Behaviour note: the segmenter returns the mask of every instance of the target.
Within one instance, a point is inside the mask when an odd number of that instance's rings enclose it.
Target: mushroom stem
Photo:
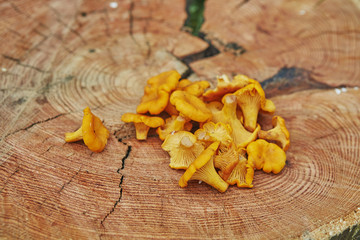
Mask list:
[[[145,140],[147,139],[147,135],[150,128],[150,127],[145,124],[141,122],[139,123],[134,123],[136,132],[136,138],[139,140]]]
[[[194,145],[193,143],[188,136],[184,136],[184,138],[183,136],[180,142],[182,146],[183,145],[185,147],[189,148],[193,146]]]
[[[65,133],[65,141],[68,142],[75,142],[83,139],[82,128],[81,126],[79,129],[74,132],[71,132]]]
[[[198,137],[199,140],[208,140],[208,135],[207,137],[206,132],[203,131],[199,133],[197,137]]]
[[[226,96],[225,97],[225,103],[230,104],[234,103],[234,101],[235,103],[237,99],[235,95],[228,95]]]
[[[199,169],[199,171],[197,175],[201,176],[199,180],[200,180],[208,184],[216,189],[220,192],[225,192],[230,184],[227,183],[217,174],[215,169],[213,165],[213,159],[211,159],[206,165]],[[196,175],[195,177],[194,175],[194,179],[197,179]]]

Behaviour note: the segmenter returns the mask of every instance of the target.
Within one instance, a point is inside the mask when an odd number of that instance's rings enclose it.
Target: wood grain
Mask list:
[[[224,51],[212,59],[204,59],[191,65],[196,73],[210,78],[220,73],[234,74],[242,72],[261,81],[275,75],[283,66],[301,68],[311,71],[316,80],[334,87],[342,85],[357,86],[360,74],[359,69],[359,23],[359,6],[350,1],[346,4],[340,4],[335,0],[318,1],[312,0],[301,1],[301,3],[294,1],[234,1],[228,1],[224,3],[214,0],[206,1],[205,20],[202,30],[213,44]],[[244,54],[238,55],[236,49],[241,47]]]
[[[13,239],[215,239],[327,239],[360,222],[360,143],[359,36],[359,9],[356,1],[272,1],[205,1],[205,22],[201,29],[203,40],[181,30],[186,17],[185,7],[186,1],[118,1],[116,9],[110,6],[111,1],[23,0],[0,2],[0,218],[0,238]],[[278,175],[255,172],[254,189],[240,189],[231,186],[223,195],[205,184],[191,182],[185,190],[178,187],[178,180],[184,171],[169,169],[169,155],[160,148],[161,142],[152,130],[146,142],[136,141],[134,127],[120,121],[122,113],[135,111],[148,77],[173,68],[192,79],[205,79],[214,82],[216,75],[244,73],[261,81],[266,92],[276,105],[278,115],[284,117],[291,134],[291,144],[286,168]],[[83,143],[64,143],[64,132],[76,130],[80,126],[83,110],[87,105],[102,119],[111,133],[107,146],[101,154],[91,153]],[[263,129],[270,128],[271,116],[259,116]]]

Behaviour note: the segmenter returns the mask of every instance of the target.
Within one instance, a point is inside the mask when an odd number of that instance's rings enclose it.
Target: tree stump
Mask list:
[[[187,16],[186,7],[191,1],[129,1],[31,0],[15,1],[0,1],[0,79],[1,119],[0,137],[0,237],[7,239],[127,239],[131,238],[178,239],[327,239],[346,231],[352,235],[360,221],[360,93],[359,89],[360,69],[360,5],[358,1],[312,0],[300,1],[223,1],[207,0],[205,4],[204,21],[198,38],[181,29]],[[287,165],[279,175],[256,172],[253,189],[242,189],[232,186],[223,194],[206,185],[192,182],[183,190],[177,184],[183,172],[169,169],[169,155],[161,149],[161,142],[153,131],[147,141],[136,141],[133,126],[120,120],[124,112],[135,112],[148,78],[171,69],[179,71],[185,78],[209,80],[214,86],[217,75],[224,74],[231,76],[242,73],[260,81],[268,97],[273,100],[277,108],[276,113],[285,119],[291,135],[291,145],[287,153]],[[81,142],[68,144],[64,142],[64,133],[76,130],[81,125],[82,111],[87,105],[102,119],[111,134],[104,152],[94,154]],[[259,116],[263,129],[270,128],[268,116]]]

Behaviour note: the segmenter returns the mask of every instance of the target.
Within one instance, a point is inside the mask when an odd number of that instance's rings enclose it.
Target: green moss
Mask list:
[[[331,237],[331,239],[329,240],[356,240],[360,239],[360,225],[355,225],[353,226],[348,228],[338,235]]]
[[[190,33],[196,36],[198,36],[200,32],[201,27],[204,21],[204,15],[203,17],[205,0],[187,0],[186,2],[186,6],[187,18],[185,21],[184,26]]]

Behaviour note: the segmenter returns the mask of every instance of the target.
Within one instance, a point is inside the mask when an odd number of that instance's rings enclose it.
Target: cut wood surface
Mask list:
[[[126,239],[132,238],[171,239],[327,239],[359,224],[360,220],[360,18],[360,1],[311,0],[301,1],[226,1],[206,0],[201,37],[193,36],[182,29],[187,16],[185,0],[169,1],[21,0],[0,2],[0,224],[0,239]],[[287,153],[287,165],[278,176],[256,171],[252,189],[242,189],[232,186],[223,194],[208,186],[194,181],[184,190],[177,185],[183,171],[169,168],[169,155],[161,149],[161,141],[152,130],[147,141],[136,141],[134,127],[121,121],[122,114],[135,111],[148,78],[171,69],[177,70],[185,77],[210,81],[214,87],[216,75],[225,74],[231,76],[242,73],[261,81],[268,97],[273,100],[277,108],[276,113],[284,118],[291,135],[291,145]],[[88,106],[102,119],[111,134],[104,152],[94,154],[82,143],[64,143],[64,133],[76,130],[81,125],[83,109]],[[270,129],[271,116],[259,116],[263,129]]]

